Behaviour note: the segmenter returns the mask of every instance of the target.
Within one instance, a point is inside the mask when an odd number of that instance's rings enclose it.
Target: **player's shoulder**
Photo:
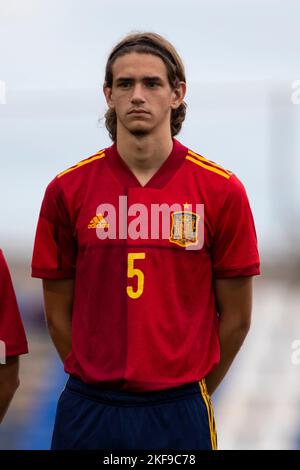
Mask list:
[[[64,200],[65,194],[73,194],[79,188],[83,186],[89,175],[95,169],[93,165],[105,158],[107,148],[103,148],[90,156],[81,160],[75,164],[62,171],[52,178],[46,187],[45,193],[45,197],[47,200],[63,198]]]
[[[246,190],[243,183],[235,172],[226,168],[220,164],[208,159],[200,153],[187,148],[186,160],[190,163],[193,173],[199,175],[199,181],[203,184],[214,190],[225,194],[238,197],[245,194]]]
[[[80,161],[68,168],[62,171],[55,176],[59,180],[65,178],[68,174],[68,178],[70,176],[79,177],[83,175],[81,174],[87,170],[92,170],[93,164],[104,158],[106,153],[106,148],[103,148],[90,156]]]
[[[201,153],[192,149],[187,147],[186,159],[190,164],[191,168],[197,172],[202,176],[204,175],[208,178],[210,178],[222,181],[227,181],[235,179],[235,176],[233,172],[218,163],[207,158]]]
[[[216,200],[221,200],[236,201],[247,198],[247,193],[244,185],[236,173],[214,161],[208,159],[201,154],[187,147],[186,159],[189,163],[194,175],[199,175],[199,185],[206,187],[211,195],[213,194]]]

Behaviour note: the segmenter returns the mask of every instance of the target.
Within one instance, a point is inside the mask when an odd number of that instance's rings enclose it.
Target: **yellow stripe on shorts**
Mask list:
[[[214,414],[213,408],[210,396],[208,393],[205,381],[205,379],[202,379],[199,383],[201,394],[207,409],[209,425],[211,442],[212,450],[217,450],[217,436],[215,423]]]

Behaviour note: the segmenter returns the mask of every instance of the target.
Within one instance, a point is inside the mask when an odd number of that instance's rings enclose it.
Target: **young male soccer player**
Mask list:
[[[3,254],[0,249],[0,423],[2,422],[10,403],[19,385],[19,355],[24,354],[28,352],[27,342],[17,303],[8,267]]]
[[[184,102],[186,83],[183,64],[174,47],[161,36],[151,33],[127,35],[111,52],[106,67],[104,91],[108,106],[106,126],[114,144],[57,175],[47,187],[39,217],[32,263],[32,275],[43,279],[45,307],[50,334],[70,377],[59,401],[51,449],[217,449],[217,439],[210,396],[226,374],[249,329],[251,312],[252,276],[259,274],[259,260],[254,222],[244,186],[234,174],[185,146],[173,137],[180,131],[187,107]]]

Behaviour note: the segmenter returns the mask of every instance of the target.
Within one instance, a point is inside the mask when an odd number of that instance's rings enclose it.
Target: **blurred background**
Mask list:
[[[220,449],[300,449],[300,361],[295,360],[295,341],[300,339],[300,132],[300,26],[300,3],[292,0],[206,0],[123,1],[111,0],[0,0],[0,75],[2,94],[0,101],[0,243],[9,264],[19,304],[29,339],[30,355],[21,357],[21,385],[0,430],[0,449],[49,449],[57,400],[67,378],[47,334],[43,313],[41,280],[30,278],[30,263],[37,218],[46,185],[57,173],[111,144],[102,119],[106,108],[102,94],[102,86],[106,59],[113,45],[129,32],[147,30],[158,32],[173,43],[185,62],[188,90],[186,99],[188,106],[187,117],[178,139],[187,146],[236,173],[245,185],[255,219],[262,264],[262,276],[256,277],[252,328],[228,375],[213,397]]]

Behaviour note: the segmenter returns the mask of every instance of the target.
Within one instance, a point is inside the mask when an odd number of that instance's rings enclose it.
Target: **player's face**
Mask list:
[[[173,90],[168,82],[167,69],[162,59],[154,55],[132,52],[116,59],[112,67],[113,77],[112,88],[103,88],[109,107],[115,109],[117,117],[117,130],[121,127],[126,131],[134,135],[146,135],[153,132],[160,126],[164,126],[168,133],[170,130],[170,122],[171,110],[177,108],[182,102],[184,95],[185,84],[182,82],[177,90]]]

